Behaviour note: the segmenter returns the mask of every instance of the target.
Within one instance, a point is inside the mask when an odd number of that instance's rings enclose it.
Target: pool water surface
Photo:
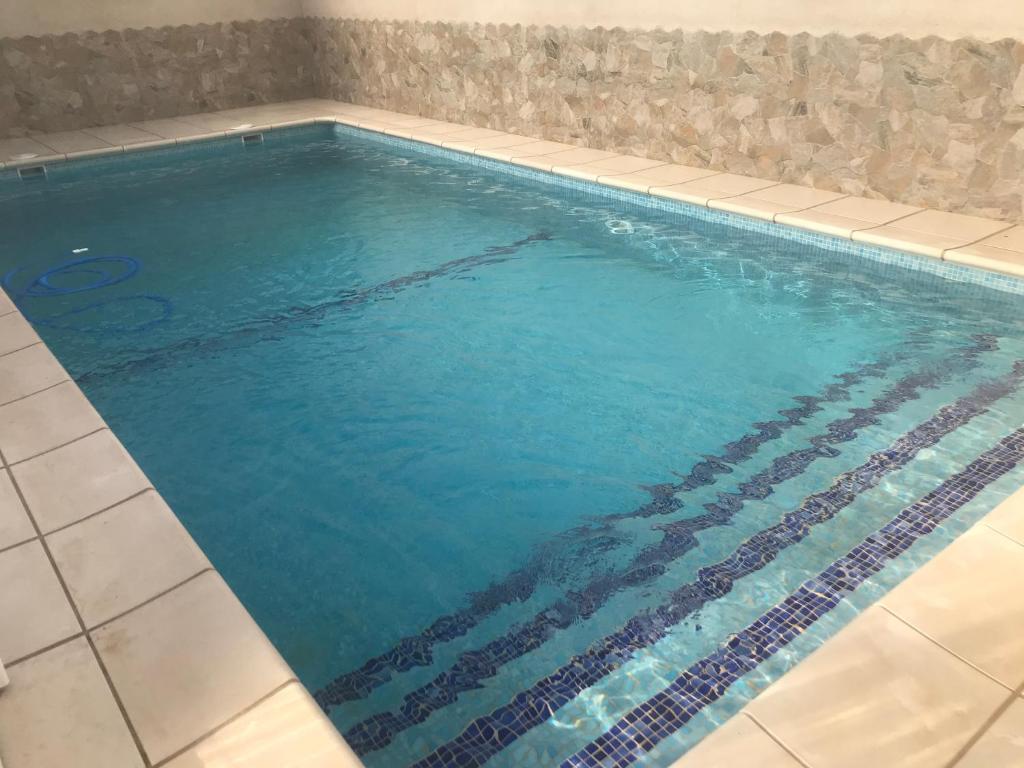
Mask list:
[[[367,766],[598,764],[610,754],[587,748],[692,669],[703,699],[646,734],[645,748],[604,764],[669,763],[1022,483],[1014,437],[1024,411],[1024,334],[1017,295],[878,262],[674,206],[653,207],[585,184],[556,184],[346,129],[325,126],[269,133],[261,146],[233,141],[54,166],[45,179],[0,178],[0,267],[8,290]],[[717,653],[769,612],[935,489],[924,510],[936,520],[843,587],[842,600],[811,607],[800,632],[750,653],[727,675]]]

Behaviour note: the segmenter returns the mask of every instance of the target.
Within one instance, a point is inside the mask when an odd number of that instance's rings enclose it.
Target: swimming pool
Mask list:
[[[648,737],[654,763],[676,756],[1021,482],[1012,435],[1021,414],[1019,297],[863,258],[817,238],[787,240],[733,218],[556,181],[539,173],[509,174],[489,163],[458,164],[449,155],[344,129],[318,128],[267,134],[265,144],[244,148],[236,141],[50,168],[49,179],[23,182],[8,173],[0,187],[4,274],[12,294],[367,764],[582,764],[609,741],[604,734],[689,673],[703,698],[673,730]],[[920,498],[962,476],[965,480],[927,509],[943,524],[899,538],[912,547],[876,573],[865,565],[854,579],[845,556]],[[794,595],[808,605],[800,638],[760,645],[726,674],[716,654],[752,637],[748,628]],[[799,594],[803,584],[842,566],[847,595],[830,611]]]

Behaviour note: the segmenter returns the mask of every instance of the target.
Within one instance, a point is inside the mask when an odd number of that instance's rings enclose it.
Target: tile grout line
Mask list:
[[[47,391],[68,382],[73,380],[69,378],[66,378],[53,384],[47,386],[41,389],[18,397],[11,400],[0,403],[0,408],[18,402],[22,401],[33,396]],[[3,466],[8,466],[5,462]]]
[[[995,709],[978,729],[957,752],[953,757],[943,768],[952,768],[962,760],[966,755],[984,736],[1009,708],[1024,692],[1024,682],[1008,695],[1005,700]]]
[[[23,347],[13,350],[7,351],[9,352],[0,353],[0,358],[8,356],[32,347],[37,346],[43,343],[41,338],[38,338],[37,341],[31,343]],[[5,316],[10,314],[12,313],[6,313]],[[18,310],[12,310],[13,312]],[[22,315],[22,316],[24,320],[24,316]],[[26,323],[28,322],[26,319]]]
[[[946,253],[975,245],[996,235],[1004,232],[1015,227],[1014,223],[1008,225],[986,235],[966,243],[951,247],[942,249],[939,257],[942,261],[946,261]],[[1007,222],[1000,222],[1005,224]]]
[[[960,661],[1007,691],[1012,691],[1012,688],[961,655],[952,650],[942,643],[889,608],[885,603],[888,594],[878,600],[876,605],[894,618],[937,647]]]
[[[793,210],[772,213],[770,221],[781,226],[787,226],[783,223],[778,221],[777,217],[781,215],[788,215],[796,213],[800,213],[808,211],[820,206],[837,202],[845,199],[849,199],[851,195],[847,193],[824,203],[820,203],[810,206]],[[755,196],[760,190],[751,193],[754,199],[760,199]],[[763,202],[772,202],[766,200]]]
[[[14,549],[37,540],[41,537],[37,535],[0,548],[0,556],[7,552]]]
[[[87,631],[91,633],[104,628],[108,625],[118,620],[127,616],[188,584],[206,573],[212,572],[219,575],[212,565],[206,565],[196,572],[179,582],[169,587],[124,611],[87,628]]]
[[[990,524],[985,522],[984,518],[978,523],[993,532],[1019,546],[1024,547],[1024,543],[1013,537],[994,527]]]
[[[745,716],[750,720],[774,742],[802,766],[802,768],[811,768],[809,763],[804,759],[780,737],[775,734],[763,723],[755,716],[744,707],[738,714],[741,716]]]
[[[79,610],[73,599],[68,586],[45,539],[37,522],[11,469],[7,464],[3,451],[0,448],[0,458],[3,462],[5,470],[39,537],[41,545],[59,582],[70,607],[76,618],[120,713],[146,768],[150,768],[152,764],[145,750],[141,740],[129,716],[122,700],[87,628]]]
[[[86,515],[71,522],[45,532],[41,535],[47,537],[74,527],[86,521],[99,516],[133,500],[147,493],[152,492],[156,493],[156,489],[150,485],[120,500],[101,509]]]
[[[6,669],[12,669],[17,665],[30,660],[38,656],[42,655],[59,647],[80,638],[84,638],[85,632],[79,631],[58,641],[8,662],[4,662]]]
[[[12,468],[36,459],[74,444],[104,431],[109,431],[113,434],[109,427],[106,424],[80,436],[25,458],[18,460],[7,465]]]
[[[198,738],[153,765],[152,768],[160,768],[230,725],[268,700],[288,686],[294,684],[301,684],[294,675],[231,717],[205,732]]]
[[[851,234],[849,238],[844,238],[854,241],[853,234],[859,232],[864,232],[891,225],[922,212],[928,209],[921,209],[901,216],[883,223],[871,223],[871,226],[854,229],[851,230]]]

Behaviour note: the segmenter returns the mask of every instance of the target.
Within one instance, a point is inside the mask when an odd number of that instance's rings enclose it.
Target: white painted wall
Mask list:
[[[243,20],[302,16],[302,0],[0,0],[0,37],[19,37],[29,35],[57,34],[90,30],[101,31],[112,29],[155,27]]]
[[[953,39],[971,36],[988,41],[1009,37],[1024,39],[1024,0],[301,0],[305,16],[332,16],[388,20],[400,19],[586,26],[743,31],[826,34],[833,31],[848,35],[866,33],[881,36],[900,34],[916,38],[932,35]]]
[[[0,0],[0,37],[51,34],[76,31],[117,29],[301,16],[332,16],[377,19],[402,19],[639,28],[690,29],[797,33],[798,32],[922,36],[935,35],[952,39],[971,36],[990,41],[1007,37],[1024,39],[1024,0],[767,0],[540,0]]]

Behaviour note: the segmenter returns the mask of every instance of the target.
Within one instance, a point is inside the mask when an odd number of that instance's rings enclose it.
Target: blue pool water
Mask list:
[[[1015,434],[1024,413],[1024,337],[1018,295],[775,235],[683,206],[644,207],[639,198],[521,174],[341,128],[320,127],[272,133],[256,148],[232,142],[54,166],[45,181],[0,176],[0,267],[10,292],[368,766],[448,765],[524,766],[669,763],[1024,481]],[[876,561],[829,606],[813,606],[798,635],[745,654],[729,675],[704,663],[785,601],[921,498],[934,526],[916,525],[913,546],[875,549]],[[661,694],[671,726],[622,738],[622,720]],[[971,492],[927,495],[962,476]],[[914,267],[925,262],[873,252]]]

